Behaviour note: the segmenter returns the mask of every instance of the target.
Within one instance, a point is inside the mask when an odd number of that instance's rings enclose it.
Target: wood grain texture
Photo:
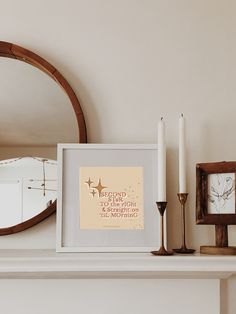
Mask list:
[[[201,254],[216,255],[236,255],[236,247],[226,247],[208,246],[201,246],[200,248],[200,252]]]
[[[48,75],[62,88],[69,98],[74,111],[76,116],[79,131],[78,142],[83,143],[87,143],[87,136],[86,125],[83,112],[80,104],[78,99],[69,83],[61,73],[52,65],[44,59],[38,55],[31,51],[17,45],[8,42],[0,41],[0,57],[14,58],[27,63],[37,68],[42,71]],[[56,201],[39,214],[32,218],[26,221],[11,227],[5,228],[0,228],[0,235],[6,235],[11,234],[22,231],[33,226],[47,218],[56,211]]]
[[[228,247],[228,226],[226,225],[215,225],[215,236],[216,246],[219,247]]]

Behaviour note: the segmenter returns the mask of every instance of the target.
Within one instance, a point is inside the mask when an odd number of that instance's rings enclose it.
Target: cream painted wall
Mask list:
[[[188,240],[196,249],[201,244],[213,243],[214,227],[195,226],[195,162],[230,160],[236,160],[236,147],[234,143],[235,119],[236,51],[235,30],[236,24],[235,15],[236,5],[235,1],[197,0],[161,1],[121,0],[39,1],[24,0],[20,2],[16,0],[2,5],[0,16],[1,39],[19,44],[40,54],[54,64],[68,79],[81,101],[86,118],[90,142],[107,143],[151,143],[157,140],[157,121],[162,116],[166,118],[168,153],[168,227],[169,243],[171,247],[179,244],[179,231],[180,215],[176,194],[178,190],[178,180],[177,153],[178,145],[177,128],[178,116],[182,111],[187,118],[188,134],[188,186],[190,195],[188,205]],[[47,246],[54,247],[54,231],[47,235]],[[236,243],[236,228],[232,226],[231,237],[232,243]],[[44,246],[44,232],[42,232],[42,246]]]
[[[82,104],[87,123],[90,142],[103,143],[151,143],[157,140],[157,121],[162,116],[166,118],[168,153],[168,235],[170,247],[178,246],[180,242],[179,226],[180,222],[180,213],[176,195],[178,188],[178,180],[177,155],[178,151],[177,124],[179,114],[183,112],[187,118],[188,134],[188,184],[190,196],[188,203],[187,232],[189,244],[198,250],[199,245],[214,243],[214,228],[210,226],[195,226],[195,163],[200,162],[230,160],[236,160],[235,130],[236,104],[236,42],[235,37],[236,21],[235,17],[236,2],[232,0],[81,0],[43,0],[39,1],[25,0],[1,3],[0,22],[1,40],[13,42],[32,50],[46,58],[62,72],[74,88]],[[43,248],[55,248],[55,220],[52,216],[48,221],[20,234],[0,238],[0,248],[26,247]],[[236,245],[236,226],[230,227],[230,242]]]

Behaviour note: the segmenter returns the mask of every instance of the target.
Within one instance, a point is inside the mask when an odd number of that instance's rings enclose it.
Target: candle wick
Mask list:
[[[161,122],[163,119],[163,117],[161,117]]]
[[[184,116],[182,112],[181,115],[182,118]]]

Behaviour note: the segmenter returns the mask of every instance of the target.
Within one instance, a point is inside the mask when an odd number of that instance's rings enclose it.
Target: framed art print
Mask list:
[[[149,251],[155,248],[160,244],[159,233],[159,215],[156,207],[157,179],[157,145],[143,144],[139,145],[95,144],[58,144],[58,153],[59,175],[57,218],[57,252],[136,252]]]
[[[197,224],[208,224],[225,225],[236,224],[236,201],[235,188],[236,166],[236,162],[218,162],[214,163],[205,163],[197,164],[196,169],[196,176],[197,182],[196,186],[197,190],[196,197],[196,205]]]

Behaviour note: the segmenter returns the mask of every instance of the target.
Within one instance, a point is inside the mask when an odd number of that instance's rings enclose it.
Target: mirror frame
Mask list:
[[[3,41],[0,41],[0,57],[12,58],[21,61],[25,62],[37,68],[45,73],[51,77],[64,91],[68,96],[75,113],[79,131],[79,143],[87,143],[87,136],[86,125],[84,115],[78,99],[74,91],[68,82],[65,78],[57,69],[44,59],[38,55],[33,52],[15,44]],[[25,221],[21,223],[10,227],[4,228],[0,228],[0,235],[7,235],[19,232],[29,228],[37,224],[47,218],[51,215],[56,211],[56,200],[53,203],[39,214],[30,219]]]

